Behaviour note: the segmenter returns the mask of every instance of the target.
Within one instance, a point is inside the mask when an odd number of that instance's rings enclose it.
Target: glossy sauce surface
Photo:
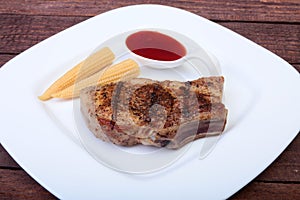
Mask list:
[[[158,32],[152,31],[139,31],[128,36],[126,40],[126,44],[130,51],[140,56],[151,59],[155,60],[164,61],[174,61],[180,59],[186,55],[186,50],[184,46],[179,42],[173,38],[167,35]]]

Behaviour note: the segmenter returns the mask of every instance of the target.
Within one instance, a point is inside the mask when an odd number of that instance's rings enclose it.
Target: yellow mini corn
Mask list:
[[[52,95],[51,97],[56,98],[62,98],[66,99],[78,97],[79,96],[82,89],[90,86],[99,84],[102,85],[114,82],[117,82],[121,80],[126,80],[137,77],[140,73],[140,69],[138,65],[135,61],[131,59],[126,60],[119,63],[109,67],[93,75],[92,76],[82,80],[71,86],[59,92]]]
[[[108,47],[104,47],[90,56],[85,60],[81,62],[67,72],[50,86],[39,98],[41,100],[47,100],[51,98],[52,94],[56,93],[63,90],[64,89],[69,87],[75,83],[75,81],[78,81],[88,77],[92,75],[112,63],[115,57],[113,53]]]

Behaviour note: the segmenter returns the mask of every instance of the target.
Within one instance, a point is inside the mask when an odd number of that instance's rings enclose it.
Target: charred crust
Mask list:
[[[89,117],[95,117],[98,121],[102,132],[112,142],[116,144],[130,146],[140,143],[144,144],[170,148],[177,148],[187,141],[189,142],[198,138],[203,137],[209,133],[221,133],[224,129],[226,122],[227,110],[222,102],[223,78],[211,77],[186,82],[166,81],[163,82],[138,80],[107,84],[107,85],[91,87],[90,91],[86,90],[86,95],[89,95],[89,100],[94,101],[88,109]],[[152,126],[158,120],[163,125],[154,130],[155,135],[147,138],[132,134],[139,129],[139,126]],[[99,129],[93,129],[93,131],[99,132]],[[143,135],[143,132],[138,133]]]
[[[116,85],[115,83],[111,83],[106,85],[97,87],[92,91],[93,93],[91,94],[93,98],[94,104],[95,113],[99,123],[101,124],[101,119],[103,118],[103,114],[105,114],[107,116],[112,116],[112,105],[111,107],[112,101],[112,95]],[[114,127],[114,123],[111,123],[110,126]]]
[[[150,84],[144,85],[136,89],[132,94],[129,100],[129,110],[132,118],[136,119],[135,121],[140,125],[147,125],[151,122],[150,111],[151,107],[156,104],[163,106],[166,112],[167,117],[165,122],[164,127],[169,127],[173,125],[178,124],[180,119],[180,110],[178,106],[175,106],[178,104],[177,99],[171,92],[170,90],[163,87],[157,83]],[[165,114],[159,109],[152,108],[155,115],[162,118]]]
[[[117,119],[118,103],[120,96],[121,90],[124,84],[124,82],[119,82],[116,86],[111,98],[112,115],[111,116],[111,124],[113,125],[112,129],[112,131],[117,120],[116,117]]]
[[[155,143],[158,143],[160,147],[165,147],[169,144],[170,144],[171,141],[169,140],[156,140]]]

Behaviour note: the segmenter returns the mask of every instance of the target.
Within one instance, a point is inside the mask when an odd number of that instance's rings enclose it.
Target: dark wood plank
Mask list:
[[[293,64],[293,65],[298,72],[300,73],[300,64]]]
[[[251,199],[262,199],[283,200],[281,199],[288,200],[293,200],[300,199],[300,184],[278,183],[272,183],[256,182],[252,182],[249,184],[244,188],[230,198],[230,199],[234,200]]]
[[[4,146],[0,145],[0,169],[3,168],[17,168],[21,169],[20,167],[7,152],[3,147]]]
[[[266,181],[271,182],[269,181],[283,182],[285,181],[300,182],[300,136],[298,135],[293,141],[277,159],[263,172],[254,180],[259,181]]]
[[[5,53],[16,54],[21,52],[43,40],[71,26],[87,19],[87,17],[62,17],[50,16],[52,17],[44,16],[35,16],[13,15],[0,15],[0,49],[0,53]]]
[[[274,181],[278,182],[279,181],[284,182],[282,181],[287,181],[300,182],[300,159],[299,161],[300,155],[300,136],[297,136],[294,140],[278,158],[260,175],[254,180],[259,181],[267,181],[269,182]],[[18,164],[11,158],[4,148],[0,145],[0,168],[3,167],[7,167],[20,168]]]
[[[15,199],[30,199],[34,200],[41,199],[56,199],[53,195],[46,190],[35,181],[22,170],[16,170],[0,169],[0,199],[4,200]]]
[[[300,72],[300,53],[299,49],[300,31],[300,0],[243,0],[239,1],[231,0],[221,0],[217,1],[205,0],[196,0],[192,1],[182,0],[172,0],[168,1],[156,0],[103,1],[87,0],[63,0],[59,1],[43,0],[30,0],[24,1],[14,0],[6,1],[2,0],[0,4],[0,67],[6,62],[15,56],[10,54],[18,54],[31,46],[52,35],[87,18],[115,8],[132,4],[147,3],[156,3],[169,5],[185,9],[210,19],[217,21],[274,52],[285,59],[289,62]],[[231,198],[233,199],[300,199],[299,168],[299,135],[294,141],[275,162],[253,181],[238,193]],[[50,194],[31,178],[22,170],[18,166],[0,145],[0,199],[52,199],[56,198]],[[242,21],[248,21],[252,23],[237,23]],[[271,23],[253,23],[254,22],[273,22]],[[223,21],[230,21],[235,23],[228,23]],[[23,14],[29,16],[22,16],[18,14]]]
[[[263,21],[300,22],[300,0],[285,0],[284,3],[277,0],[242,0],[238,1],[232,0],[220,0],[216,1],[206,0],[195,0],[191,1],[187,0],[172,0],[168,1],[156,0],[140,0],[120,1],[100,0],[102,1],[88,0],[83,1],[81,0],[62,0],[58,1],[46,0],[29,0],[25,1],[15,0],[11,0],[7,1],[2,1],[0,5],[0,13],[8,13],[32,15],[45,15],[78,16],[93,16],[112,9],[130,5],[146,3],[168,5],[184,9],[213,20],[256,21]]]
[[[222,22],[220,24],[242,35],[260,45],[261,45],[286,60],[290,63],[300,63],[300,25],[282,24],[277,24],[255,23],[236,23]]]
[[[39,42],[62,30],[88,18],[85,17],[78,17],[36,16],[8,15],[0,15],[2,19],[0,22],[1,29],[0,30],[0,53],[19,53]],[[263,46],[282,57],[291,63],[300,63],[300,24],[275,24],[253,23],[223,22],[221,24],[237,32]]]
[[[56,198],[42,187],[22,170],[6,170],[0,169],[0,182],[1,186],[0,189],[0,193],[1,199],[54,199]],[[231,197],[231,199],[294,199],[300,199],[300,184],[286,183],[272,183],[258,182],[254,181],[249,184],[244,188],[240,191]]]
[[[0,68],[6,63],[10,60],[14,58],[16,55],[8,54],[0,54]],[[292,64],[295,69],[300,73],[300,64]]]
[[[5,54],[0,54],[0,68],[7,62],[16,56],[17,55]]]

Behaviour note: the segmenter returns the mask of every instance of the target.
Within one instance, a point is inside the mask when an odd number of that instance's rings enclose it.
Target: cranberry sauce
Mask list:
[[[158,32],[152,31],[140,31],[135,33],[134,33],[127,37],[126,42],[127,47],[134,53],[140,56],[151,59],[161,61],[174,61],[180,59],[186,55],[186,50],[184,46],[179,42],[173,38],[167,35]]]

